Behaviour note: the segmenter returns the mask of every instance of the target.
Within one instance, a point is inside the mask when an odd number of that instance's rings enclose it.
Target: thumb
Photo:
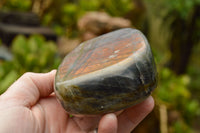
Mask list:
[[[104,115],[100,121],[98,131],[98,133],[117,133],[118,124],[116,115],[113,113],[108,114]]]
[[[10,86],[6,92],[2,95],[1,96],[2,99],[8,99],[13,100],[19,104],[21,104],[25,106],[31,106],[35,104],[39,99],[39,98],[49,96],[53,91],[54,78],[55,76],[56,71],[54,70],[48,73],[32,73],[30,72],[26,73],[20,77],[17,81]]]

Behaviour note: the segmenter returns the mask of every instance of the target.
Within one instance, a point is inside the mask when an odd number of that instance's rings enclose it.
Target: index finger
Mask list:
[[[141,103],[138,104],[132,107],[125,110],[118,116],[118,133],[128,133],[132,131],[148,114],[153,110],[154,106],[154,100],[152,96],[149,97]]]

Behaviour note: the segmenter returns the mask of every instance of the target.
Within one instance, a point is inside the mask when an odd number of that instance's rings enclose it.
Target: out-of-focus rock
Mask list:
[[[122,28],[131,27],[131,22],[127,19],[122,18],[118,17],[112,17],[107,14],[108,13],[102,12],[87,12],[78,22],[78,26],[79,30],[83,33],[82,36],[82,41],[84,41],[90,39],[108,32]]]
[[[96,37],[97,35],[89,31],[85,31],[87,32],[84,32],[84,34],[82,34],[82,38],[81,36],[82,40],[88,40]]]
[[[109,31],[118,29],[122,28],[131,27],[131,22],[127,19],[122,18],[118,17],[114,17],[112,18],[108,21],[107,28]]]
[[[110,16],[107,14],[103,12],[88,12],[90,13],[86,13],[78,22],[78,26],[81,31],[89,31],[95,34],[101,34],[105,29],[109,19],[110,19]]]
[[[67,54],[80,44],[80,40],[78,39],[71,39],[64,37],[60,37],[58,40],[58,50],[61,55],[61,56],[65,56]]]

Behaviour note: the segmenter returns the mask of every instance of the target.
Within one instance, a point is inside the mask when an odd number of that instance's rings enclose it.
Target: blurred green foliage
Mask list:
[[[134,6],[132,2],[132,0],[117,0],[119,1],[111,0],[103,0],[99,1],[95,0],[87,0],[87,3],[85,0],[81,0],[69,2],[61,2],[63,0],[59,0],[61,1],[59,2],[57,2],[59,9],[55,11],[53,9],[54,7],[55,6],[49,7],[53,10],[50,10],[45,14],[44,13],[43,20],[44,24],[54,25],[52,26],[54,27],[56,32],[61,35],[61,34],[65,33],[65,29],[67,31],[67,35],[70,36],[77,36],[78,33],[77,28],[77,23],[79,18],[87,12],[90,11],[104,11],[108,13],[113,16],[122,16],[124,15],[132,9],[134,8]],[[59,3],[61,4],[63,5],[59,5]],[[66,27],[66,29],[64,28],[62,27]]]
[[[22,11],[26,11],[30,10],[31,5],[32,1],[33,0],[26,0],[22,2],[23,1],[17,0],[3,0],[1,1],[5,1],[3,7],[1,7],[1,10],[15,10]]]
[[[184,133],[182,132],[187,133],[193,133],[192,129],[184,123],[185,122],[178,120],[180,121],[176,121],[173,126],[174,127],[169,128],[170,132],[171,133]]]
[[[171,22],[171,31],[174,32],[177,26],[176,20],[178,20],[178,26],[181,22],[181,25],[185,25],[184,29],[185,28],[189,28],[187,27],[195,26],[195,28],[194,35],[191,30],[191,33],[189,34],[193,34],[193,41],[194,40],[198,40],[199,42],[200,34],[200,30],[199,32],[200,26],[200,16],[197,10],[199,10],[200,0],[174,0],[169,2],[168,0],[164,0],[165,7],[167,12],[166,12],[164,20]],[[195,21],[194,23],[191,21]]]
[[[177,117],[168,125],[169,131],[169,133],[192,133],[193,131],[192,126],[197,116],[200,116],[200,105],[198,99],[193,98],[193,93],[189,87],[192,81],[190,75],[186,74],[182,75],[177,75],[171,70],[164,65],[167,61],[166,59],[163,64],[163,53],[159,51],[156,51],[154,47],[153,48],[153,53],[156,60],[157,67],[158,71],[158,86],[153,95],[156,100],[156,102],[159,106],[161,104],[166,106],[168,112],[178,112],[175,117]]]
[[[193,9],[196,5],[200,4],[200,0],[173,0],[169,2],[168,0],[164,0],[168,11],[171,12],[169,11],[174,11],[179,14],[180,14],[181,18],[186,19],[189,17],[190,17],[191,13],[192,13]]]
[[[104,11],[114,16],[121,16],[125,14],[135,7],[134,6],[132,0],[100,0],[102,1],[94,0],[87,0],[87,2],[84,0],[59,0],[55,1],[52,1],[51,5],[44,11],[45,13],[40,16],[43,24],[46,25],[53,27],[56,32],[60,35],[66,34],[71,37],[76,37],[78,33],[77,28],[77,22],[80,17],[88,11]],[[27,11],[32,11],[33,0],[27,0],[22,2],[21,0],[5,0],[4,5],[1,9],[2,10]]]
[[[169,125],[170,133],[188,133],[193,132],[192,128],[193,120],[200,115],[200,111],[199,102],[200,96],[193,96],[200,94],[199,85],[200,87],[200,71],[199,66],[189,66],[188,72],[183,75],[177,75],[171,70],[165,66],[168,61],[171,54],[169,50],[167,34],[172,35],[173,30],[170,26],[171,22],[178,17],[182,20],[178,23],[188,23],[191,19],[191,15],[194,11],[194,7],[200,3],[200,0],[174,0],[170,1],[166,0],[146,0],[146,5],[150,9],[147,14],[149,20],[152,19],[152,23],[148,23],[151,30],[148,31],[150,43],[152,46],[157,63],[159,76],[158,87],[154,93],[154,97],[159,104],[163,104],[167,107],[168,111],[177,111],[180,115],[178,119]],[[27,38],[23,36],[19,36],[13,41],[12,50],[14,57],[13,61],[6,61],[0,62],[0,94],[4,92],[8,87],[12,83],[21,75],[26,71],[41,72],[47,72],[57,67],[60,62],[60,58],[56,56],[57,48],[52,42],[47,42],[43,37],[36,35]],[[58,0],[53,2],[52,4],[41,17],[43,25],[48,25],[53,27],[59,35],[67,34],[67,35],[72,37],[78,35],[77,23],[78,19],[84,14],[89,11],[105,11],[113,16],[119,16],[123,17],[126,13],[132,10],[135,6],[131,0],[86,0]],[[8,10],[31,11],[31,4],[32,0],[20,1],[22,0],[6,0],[6,4],[1,9]],[[194,56],[196,60],[191,61],[196,63],[199,62],[198,56],[195,55],[199,53],[198,50]],[[162,30],[166,28],[167,30],[164,35]],[[198,22],[200,28],[200,19]],[[196,36],[200,33],[198,30]],[[165,23],[167,19],[169,23]],[[200,49],[195,47],[195,50]],[[153,34],[155,37],[152,39]],[[154,30],[156,26],[157,30]],[[163,39],[166,42],[162,42]]]
[[[177,118],[170,123],[168,123],[169,133],[193,133],[194,131],[193,127],[194,123],[199,123],[198,119],[200,116],[200,96],[199,98],[200,90],[199,91],[200,81],[199,70],[200,63],[198,58],[200,49],[199,44],[199,33],[200,22],[199,15],[195,16],[194,12],[197,11],[197,6],[199,6],[200,2],[199,0],[189,0],[191,1],[183,0],[176,0],[172,1],[164,0],[160,1],[152,0],[146,0],[149,11],[149,15],[151,23],[151,31],[149,31],[150,42],[153,46],[154,50],[154,55],[156,56],[159,73],[159,84],[154,95],[159,105],[160,104],[164,104],[167,108],[168,113],[171,112],[178,112]],[[184,74],[180,75],[176,75],[171,69],[167,68],[169,60],[172,55],[181,52],[177,50],[173,53],[169,50],[171,49],[170,44],[171,46],[170,38],[173,37],[178,40],[174,44],[174,45],[178,44],[180,40],[186,41],[186,39],[191,33],[185,28],[191,27],[192,21],[195,21],[194,25],[196,25],[192,37],[194,43],[195,41],[195,47],[192,52],[193,54],[188,65],[189,66],[187,70]],[[183,31],[175,32],[176,29],[184,25],[184,27],[182,27]],[[188,44],[191,45],[192,41]],[[180,46],[184,47],[181,43]],[[190,47],[185,47],[186,49]]]
[[[4,92],[9,86],[12,83],[20,76],[24,73],[29,71],[32,72],[47,72],[53,69],[57,68],[61,60],[56,54],[57,52],[57,48],[53,42],[47,41],[41,36],[37,35],[34,35],[29,38],[27,38],[21,35],[20,35],[15,38],[15,39],[12,44],[12,48],[11,48],[13,55],[13,60],[11,61],[4,61],[0,62],[0,94]]]
[[[162,103],[166,104],[170,110],[171,109],[180,110],[180,112],[184,118],[186,123],[190,125],[192,124],[192,121],[195,116],[200,115],[200,111],[199,104],[197,100],[193,99],[192,94],[188,88],[188,86],[190,82],[190,77],[186,75],[176,76],[171,70],[167,68],[162,68],[159,75],[159,83],[160,81],[157,91],[156,89],[156,94],[159,102]]]
[[[22,73],[27,71],[42,72],[46,72],[52,69],[52,68],[56,68],[56,66],[59,60],[56,58],[54,58],[57,51],[57,48],[53,42],[46,42],[44,38],[42,36],[36,35],[34,35],[27,39],[23,36],[19,36],[13,41],[12,50],[12,51],[14,55],[14,59],[16,68],[22,72]]]

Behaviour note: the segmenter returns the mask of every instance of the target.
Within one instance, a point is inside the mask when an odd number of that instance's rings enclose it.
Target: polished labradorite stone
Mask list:
[[[115,31],[82,43],[75,49],[65,57],[58,69],[55,80],[55,92],[57,97],[66,111],[72,114],[94,115],[118,111],[134,105],[142,101],[150,95],[152,91],[156,86],[157,77],[157,73],[155,64],[150,47],[144,35],[139,30],[127,28]]]

